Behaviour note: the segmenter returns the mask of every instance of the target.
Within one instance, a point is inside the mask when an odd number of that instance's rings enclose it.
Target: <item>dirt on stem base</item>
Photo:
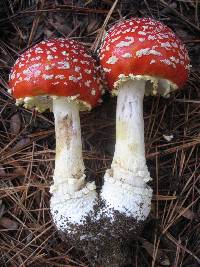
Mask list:
[[[77,224],[68,223],[68,231],[64,232],[60,232],[61,236],[63,240],[71,243],[71,245],[84,252],[91,265],[97,267],[122,267],[126,266],[130,264],[131,256],[131,246],[134,240],[136,240],[140,233],[144,225],[144,221],[137,221],[137,219],[132,217],[128,217],[125,213],[120,213],[119,211],[111,210],[113,217],[112,221],[111,219],[106,211],[107,208],[105,202],[100,199],[94,207],[94,211],[84,218],[81,225]]]

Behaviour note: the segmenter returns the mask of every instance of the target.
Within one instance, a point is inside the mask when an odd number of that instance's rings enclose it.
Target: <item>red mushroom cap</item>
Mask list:
[[[76,100],[84,104],[88,107],[92,107],[96,105],[99,100],[102,93],[102,89],[99,72],[96,66],[96,62],[87,52],[83,45],[73,40],[59,38],[57,39],[47,40],[39,43],[34,46],[21,55],[17,60],[11,71],[9,84],[13,95],[16,99],[23,99],[27,97],[46,96],[62,96],[76,98]]]
[[[187,51],[183,44],[175,35],[171,29],[161,23],[150,18],[133,18],[115,25],[109,30],[100,49],[100,62],[106,74],[107,81],[110,88],[118,87],[121,81],[124,81],[130,79],[142,79],[150,80],[158,87],[167,83],[169,87],[168,92],[170,91],[170,85],[174,90],[174,88],[183,86],[188,77],[189,69],[189,59]]]

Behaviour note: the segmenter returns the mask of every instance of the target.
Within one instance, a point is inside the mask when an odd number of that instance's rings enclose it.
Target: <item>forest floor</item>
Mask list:
[[[154,191],[150,216],[138,240],[133,242],[132,266],[142,267],[151,266],[196,267],[200,265],[200,130],[200,2],[194,0],[120,1],[104,0],[100,1],[40,0],[0,0],[0,7],[0,266],[22,267],[29,266],[34,267],[89,266],[87,259],[67,242],[62,241],[52,221],[49,208],[50,193],[49,188],[51,184],[54,165],[55,147],[54,121],[52,113],[39,113],[15,106],[15,101],[8,93],[8,77],[10,70],[18,56],[32,45],[44,39],[54,37],[69,37],[81,41],[94,52],[98,46],[102,32],[121,19],[133,17],[152,17],[159,20],[169,26],[183,41],[188,49],[192,67],[189,79],[185,87],[171,94],[169,98],[155,97],[145,97],[144,106],[145,139],[147,163],[152,179],[150,185]],[[86,168],[87,177],[96,181],[97,186],[101,187],[103,175],[106,169],[110,167],[114,149],[115,139],[115,118],[116,98],[112,98],[106,93],[103,104],[92,111],[81,114],[81,121],[84,157]]]

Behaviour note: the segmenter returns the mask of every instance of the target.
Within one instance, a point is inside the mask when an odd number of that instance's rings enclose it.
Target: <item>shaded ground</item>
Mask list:
[[[7,93],[7,85],[9,70],[19,54],[37,42],[45,38],[53,36],[69,36],[83,42],[94,51],[98,46],[103,30],[123,17],[140,16],[148,16],[156,18],[168,25],[177,33],[187,46],[191,58],[192,68],[190,78],[184,89],[175,93],[168,99],[148,97],[144,102],[145,134],[147,161],[151,175],[154,178],[151,185],[154,190],[151,213],[146,225],[137,242],[132,243],[130,249],[132,257],[130,266],[180,266],[191,267],[200,266],[200,155],[199,151],[200,137],[199,129],[200,123],[200,21],[200,4],[198,0],[162,1],[116,1],[116,7],[111,0],[93,1],[64,1],[0,0],[0,187],[0,266],[53,266],[89,266],[86,258],[67,243],[62,242],[51,220],[49,209],[49,187],[51,183],[55,152],[54,126],[52,113],[39,114],[14,105],[14,101]],[[115,110],[116,100],[105,95],[104,103],[90,113],[81,114],[84,155],[88,179],[95,179],[99,188],[104,171],[110,167],[115,141]],[[169,142],[165,136],[173,136]]]

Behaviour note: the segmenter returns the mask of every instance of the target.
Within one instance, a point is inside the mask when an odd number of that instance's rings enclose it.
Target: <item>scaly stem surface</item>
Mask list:
[[[113,178],[119,180],[123,181],[136,187],[143,187],[146,182],[150,179],[146,164],[145,154],[144,135],[143,105],[143,101],[145,88],[145,80],[131,80],[122,84],[120,88],[117,100],[116,123],[116,140],[115,151],[113,160],[111,168],[113,172]]]
[[[143,104],[143,100],[145,87],[145,81],[132,80],[123,83],[119,89],[119,92],[117,101],[116,124],[116,140],[115,151],[111,168],[106,171],[104,178],[104,184],[101,193],[101,197],[106,204],[107,210],[107,216],[113,220],[112,210],[120,212],[128,216],[136,219],[136,221],[144,221],[149,214],[152,194],[152,189],[145,183],[151,179],[146,165],[145,153],[144,138]]]
[[[81,133],[79,113],[79,105],[75,102],[69,102],[65,97],[60,97],[53,100],[53,109],[55,120],[56,144],[56,154],[54,175],[53,177],[54,183],[51,187],[50,190],[52,194],[50,206],[52,215],[54,222],[58,229],[70,233],[78,231],[80,229],[72,224],[83,225],[87,222],[87,218],[93,210],[93,207],[97,196],[96,191],[95,182],[86,182],[85,179],[84,169],[85,169],[82,156],[82,152]]]
[[[82,155],[81,130],[80,126],[79,109],[79,105],[75,102],[70,102],[66,101],[66,98],[60,97],[53,100],[53,110],[55,121],[56,143],[56,150],[55,167],[53,179],[55,184],[51,188],[51,192],[58,191],[62,192],[65,194],[72,194],[77,191],[81,189],[84,185],[85,176],[84,173],[84,165]]]

